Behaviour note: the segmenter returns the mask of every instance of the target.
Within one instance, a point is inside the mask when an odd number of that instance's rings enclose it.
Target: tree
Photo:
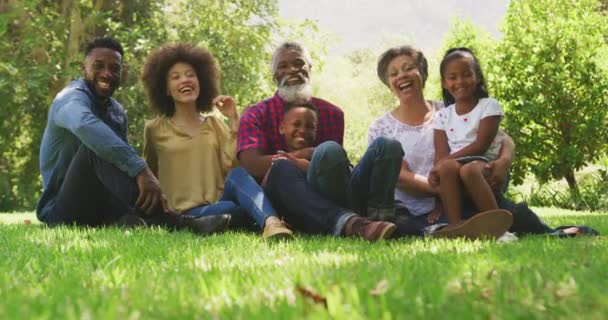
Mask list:
[[[33,208],[40,193],[40,180],[38,166],[38,151],[50,104],[56,93],[72,79],[78,77],[83,45],[96,36],[112,36],[121,41],[125,50],[123,61],[125,65],[122,84],[115,96],[125,107],[130,121],[129,140],[136,148],[140,147],[144,120],[152,117],[139,78],[143,62],[150,50],[167,42],[188,41],[209,48],[221,64],[224,92],[236,97],[243,107],[271,94],[273,90],[268,64],[273,47],[273,37],[282,27],[295,36],[311,30],[310,36],[314,38],[314,23],[305,23],[304,27],[288,25],[278,22],[277,0],[181,0],[177,1],[159,0],[154,1],[126,0],[63,0],[59,1],[11,0],[0,0],[0,76],[0,99],[3,103],[0,113],[0,211]]]
[[[608,128],[606,121],[608,113],[608,80],[607,71],[600,60],[605,57],[607,48],[604,36],[607,32],[608,21],[599,9],[599,3],[595,0],[570,1],[566,0],[522,0],[510,2],[504,26],[504,37],[497,46],[492,86],[497,97],[504,105],[506,110],[505,126],[516,142],[518,153],[514,167],[515,182],[521,181],[523,174],[530,169],[540,181],[565,178],[571,190],[577,193],[577,184],[574,172],[605,153],[607,149]]]
[[[0,5],[0,34],[3,40],[0,44],[0,96],[4,104],[0,111],[0,211],[25,208],[32,209],[40,193],[40,182],[38,166],[38,149],[46,122],[47,111],[53,96],[71,80],[79,75],[79,65],[82,60],[82,45],[95,36],[110,34],[120,38],[120,34],[110,33],[111,27],[121,26],[132,38],[126,39],[147,39],[152,36],[160,42],[163,32],[149,27],[153,24],[151,12],[161,10],[157,2],[98,0],[89,1],[79,0],[48,1],[10,0]],[[137,77],[127,80],[124,87],[129,88],[137,81]],[[143,53],[136,54],[134,60],[143,59]],[[131,45],[131,41],[123,41],[126,47]],[[131,95],[142,95],[137,91],[131,91]],[[127,55],[127,64],[131,58]]]

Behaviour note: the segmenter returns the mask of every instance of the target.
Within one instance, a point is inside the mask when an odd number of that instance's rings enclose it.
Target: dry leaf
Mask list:
[[[297,292],[301,294],[303,296],[311,300],[315,303],[318,304],[323,304],[327,309],[327,302],[326,298],[322,296],[313,290],[312,288],[300,285],[297,285],[296,288]]]
[[[384,294],[388,291],[389,285],[388,281],[385,279],[383,279],[376,284],[376,287],[371,290],[370,289],[370,294],[375,296],[379,296]]]

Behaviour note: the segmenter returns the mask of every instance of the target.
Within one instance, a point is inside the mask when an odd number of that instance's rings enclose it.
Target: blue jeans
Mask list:
[[[232,215],[233,226],[235,225],[245,224],[253,218],[259,227],[264,227],[266,219],[271,216],[277,216],[276,212],[267,196],[259,185],[245,169],[239,167],[232,170],[227,176],[225,181],[223,194],[218,202],[193,208],[186,211],[184,215],[195,217],[216,215],[228,213]]]
[[[355,214],[343,207],[337,205],[313,190],[312,186],[307,182],[306,173],[298,168],[290,160],[278,160],[271,167],[264,190],[272,201],[274,205],[283,215],[286,221],[296,230],[310,234],[327,234],[340,235],[347,220]]]
[[[368,216],[370,208],[380,210],[387,209],[392,210],[394,206],[394,191],[401,167],[404,154],[400,143],[392,138],[380,137],[373,141],[357,165],[352,170],[345,150],[337,143],[333,141],[324,142],[315,148],[307,174],[307,178],[313,189],[339,206],[350,209],[364,216]]]

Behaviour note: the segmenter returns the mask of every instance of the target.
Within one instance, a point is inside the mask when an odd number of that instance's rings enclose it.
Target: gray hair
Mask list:
[[[306,62],[309,66],[312,66],[312,59],[310,54],[306,48],[301,44],[297,42],[293,41],[286,41],[279,45],[274,51],[272,56],[270,65],[272,73],[274,74],[278,66],[278,58],[281,53],[286,50],[294,50],[301,54],[304,58]]]

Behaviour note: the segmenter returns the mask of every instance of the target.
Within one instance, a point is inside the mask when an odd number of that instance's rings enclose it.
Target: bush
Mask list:
[[[580,182],[578,195],[562,185],[556,184],[544,184],[525,193],[514,191],[513,194],[532,206],[551,207],[556,207],[575,210],[602,211],[608,210],[608,166],[582,178]]]

